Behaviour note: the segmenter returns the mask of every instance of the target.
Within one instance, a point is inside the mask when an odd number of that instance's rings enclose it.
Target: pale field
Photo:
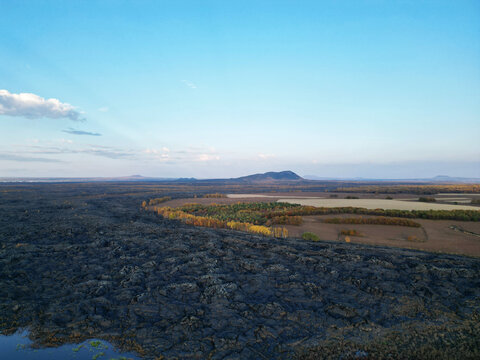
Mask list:
[[[395,200],[373,199],[323,199],[301,198],[280,198],[277,202],[283,202],[302,205],[320,207],[355,207],[371,209],[381,209],[404,210],[479,210],[479,207],[463,205],[458,205],[442,204]]]
[[[464,201],[470,201],[470,199],[466,199],[465,197],[436,197],[434,198],[438,201],[455,201],[459,200]]]
[[[227,194],[228,199],[229,198],[235,199],[254,198],[276,198],[276,199],[280,196],[276,195],[272,195],[254,194]],[[326,197],[305,196],[306,197],[298,196],[290,196],[282,195],[282,198],[303,199],[323,199]]]
[[[455,201],[461,202],[470,203],[471,199],[470,198],[462,197],[452,198],[454,197],[435,197],[435,200],[438,201],[454,202]],[[399,200],[406,201],[418,201],[419,197],[415,197],[417,198],[402,198]]]
[[[435,195],[442,196],[475,196],[480,196],[480,193],[439,193]]]

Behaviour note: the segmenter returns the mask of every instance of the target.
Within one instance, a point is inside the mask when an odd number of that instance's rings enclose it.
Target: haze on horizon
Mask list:
[[[468,1],[202,1],[0,1],[0,177],[84,177],[140,175],[162,177],[227,178],[268,171],[292,170],[299,174],[324,177],[423,178],[439,175],[480,177],[480,1]]]

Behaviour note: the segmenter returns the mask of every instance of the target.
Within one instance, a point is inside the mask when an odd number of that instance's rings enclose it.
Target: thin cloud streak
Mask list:
[[[79,135],[94,136],[102,136],[102,134],[100,133],[84,131],[80,130],[77,130],[70,128],[66,130],[62,130],[63,132],[75,135]]]
[[[5,161],[27,162],[37,162],[52,163],[56,163],[63,162],[63,161],[56,159],[45,158],[27,157],[19,155],[13,154],[4,153],[0,153],[0,161],[4,160]]]
[[[80,144],[75,144],[70,140],[61,139],[61,145],[57,145],[53,144],[20,146],[19,150],[15,152],[20,157],[24,158],[39,155],[69,155],[84,154],[97,156],[111,159],[126,160],[131,160],[149,163],[155,162],[162,163],[173,164],[200,163],[217,162],[222,159],[217,152],[210,149],[203,148],[203,151],[193,151],[189,149],[176,151],[164,146],[157,149],[153,148],[142,149],[125,149],[101,145],[89,144],[82,145]]]
[[[197,87],[193,82],[186,80],[182,80],[183,83],[187,86],[192,89],[196,89]]]

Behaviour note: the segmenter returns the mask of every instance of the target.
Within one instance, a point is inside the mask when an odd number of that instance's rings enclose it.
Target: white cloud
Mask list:
[[[101,112],[105,112],[109,111],[109,107],[105,106],[103,107],[101,107],[97,110]]]
[[[84,120],[80,112],[71,105],[67,103],[63,103],[54,98],[46,99],[31,93],[25,93],[13,94],[6,90],[0,90],[0,115],[19,116],[30,118],[40,118],[44,117],[51,118],[67,118],[71,120],[78,121]]]
[[[193,82],[186,80],[182,80],[183,83],[187,86],[192,89],[196,89],[197,87]]]
[[[148,148],[143,150],[144,158],[146,160],[151,160],[168,161],[172,163],[182,163],[201,162],[216,161],[222,159],[217,153],[209,151],[206,148],[194,150],[189,149],[183,150],[171,150],[164,146],[158,149],[154,148]]]
[[[169,153],[170,150],[168,148],[164,147],[163,146],[161,150],[157,149],[147,149],[143,151],[146,154],[152,159],[155,160],[159,160],[164,161],[169,159],[170,158]]]
[[[220,160],[220,156],[216,155],[206,154],[199,154],[196,160],[199,161],[203,161]]]
[[[275,155],[271,154],[265,154],[261,153],[257,155],[258,157],[259,158],[263,160],[271,159],[275,157]]]

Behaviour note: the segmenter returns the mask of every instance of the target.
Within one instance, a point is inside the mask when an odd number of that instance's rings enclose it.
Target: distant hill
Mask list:
[[[390,182],[410,184],[411,183],[435,184],[442,183],[448,183],[452,184],[457,183],[480,183],[480,178],[474,178],[452,177],[445,175],[439,175],[432,178],[389,179],[366,178],[355,177],[349,178],[322,177],[314,175],[306,175],[302,177],[291,171],[282,171],[278,172],[271,172],[261,173],[235,178],[208,179],[184,178],[150,177],[145,177],[141,175],[135,175],[115,177],[80,177],[76,178],[48,177],[39,178],[31,177],[0,177],[0,183],[5,182],[41,182],[45,183],[54,182],[143,182],[169,182],[184,183],[209,182],[214,184],[237,183],[253,183],[285,181],[323,182],[340,181],[344,182],[347,181],[375,183],[386,183]]]
[[[261,174],[255,174],[232,179],[230,180],[242,181],[247,182],[282,181],[288,181],[303,180],[303,178],[291,171],[282,171],[280,172],[268,172]]]
[[[329,180],[341,181],[380,182],[391,182],[414,183],[460,183],[480,183],[480,178],[475,178],[453,177],[445,175],[438,175],[434,177],[430,178],[373,178],[351,177],[322,177],[314,175],[304,175],[303,178],[307,180],[324,181],[331,181]]]

